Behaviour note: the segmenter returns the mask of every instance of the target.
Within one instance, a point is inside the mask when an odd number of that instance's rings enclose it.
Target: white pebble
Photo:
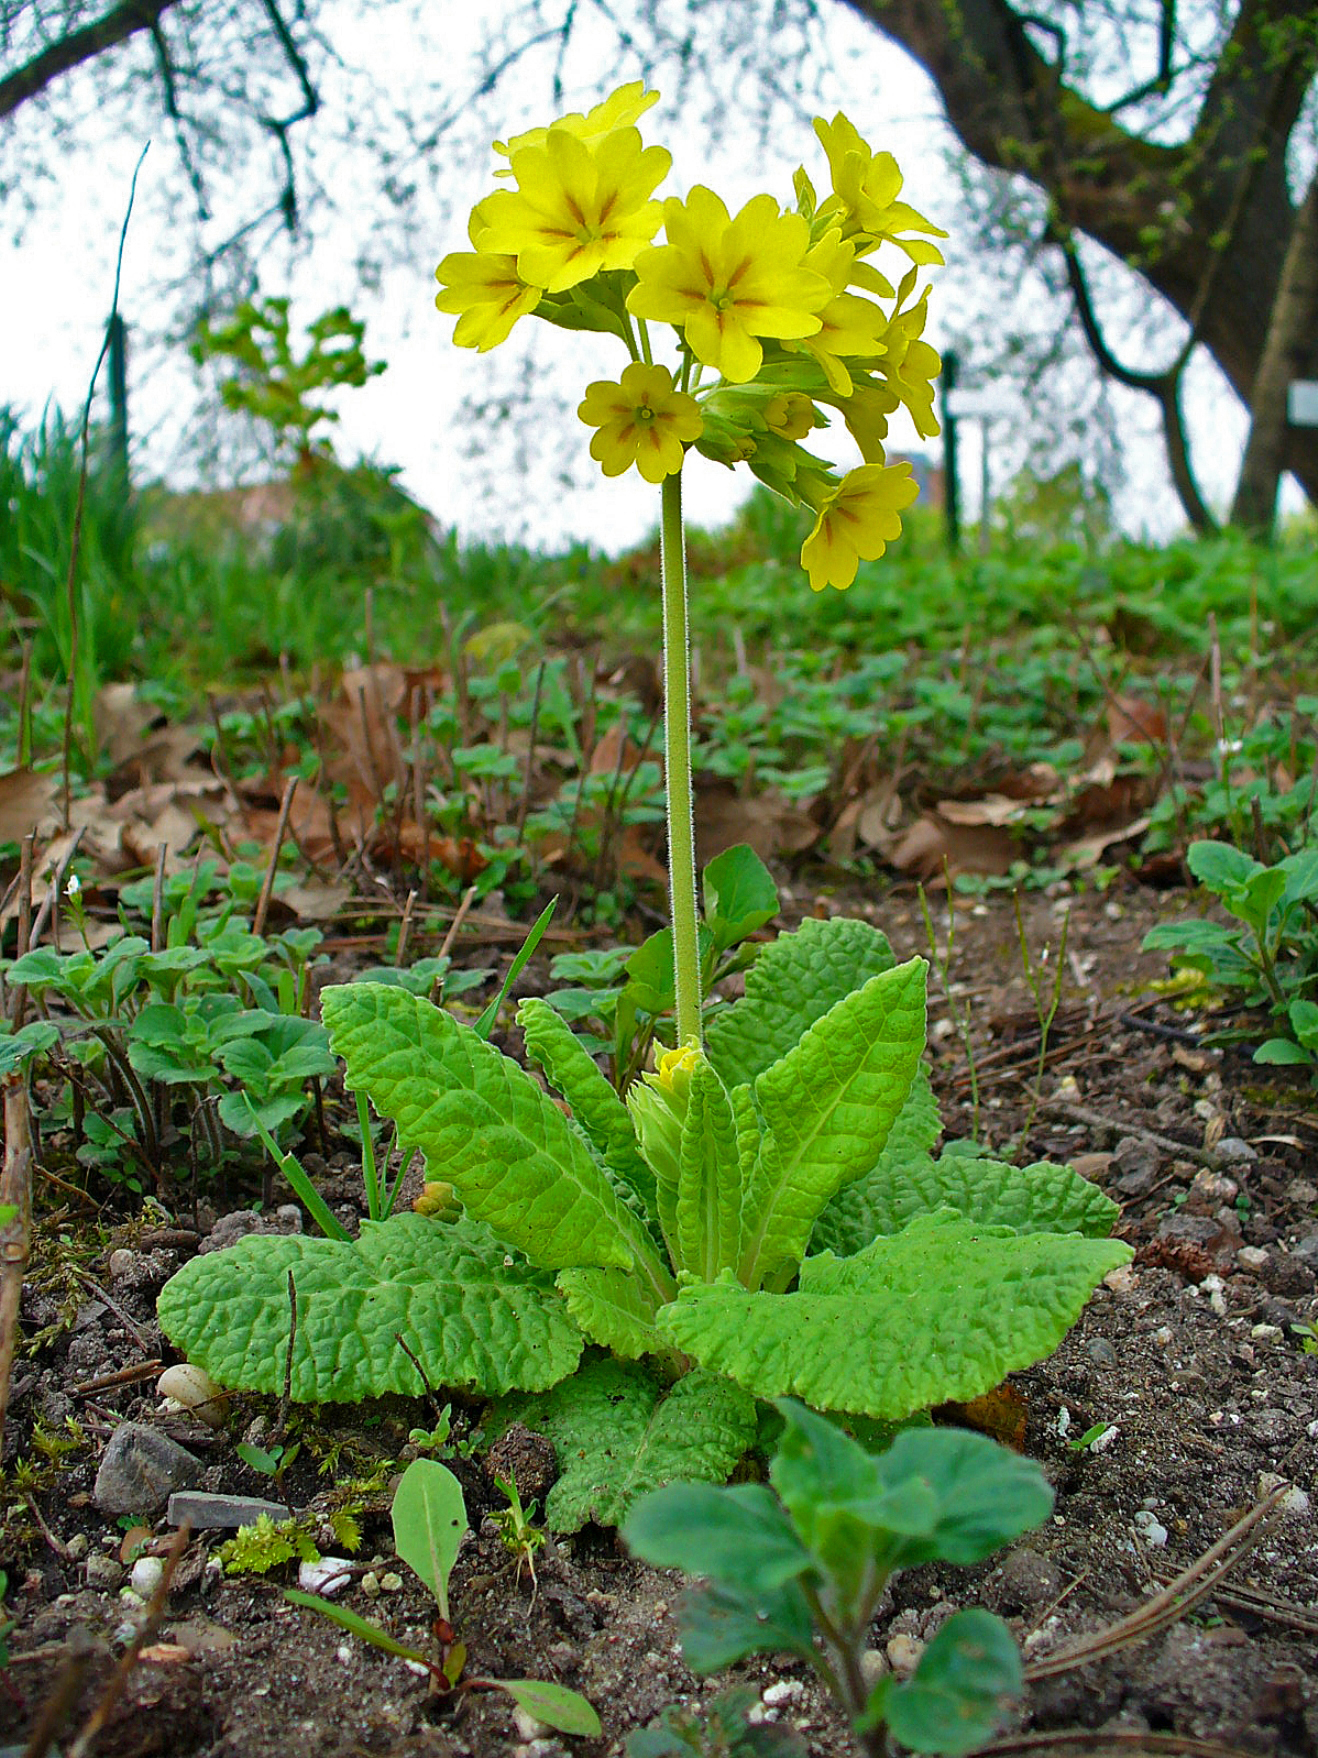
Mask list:
[[[548,1726],[522,1707],[517,1705],[512,1714],[518,1736],[521,1740],[528,1743],[542,1737],[551,1731]]]
[[[157,1392],[171,1408],[189,1411],[213,1428],[223,1427],[225,1422],[224,1405],[227,1395],[200,1366],[190,1363],[181,1363],[166,1369],[157,1379]]]
[[[1244,1269],[1251,1272],[1256,1272],[1266,1267],[1269,1262],[1269,1253],[1262,1248],[1245,1246],[1236,1253],[1237,1263]]]
[[[352,1564],[349,1559],[325,1555],[317,1561],[300,1563],[298,1575],[298,1585],[303,1591],[321,1594],[325,1597],[336,1597],[350,1584]]]
[[[341,1643],[336,1649],[336,1658],[343,1664],[350,1664],[354,1657],[354,1651],[350,1645],[346,1643]]]
[[[860,1669],[862,1678],[865,1684],[872,1689],[891,1670],[886,1653],[882,1650],[870,1648],[864,1651],[860,1658]]]
[[[1165,1325],[1158,1328],[1153,1334],[1152,1341],[1159,1347],[1166,1348],[1173,1342],[1174,1334],[1171,1328]]]
[[[804,1693],[804,1684],[796,1680],[782,1680],[766,1687],[762,1693],[762,1700],[766,1706],[777,1706],[798,1700]]]
[[[914,1672],[926,1645],[919,1639],[904,1633],[898,1633],[889,1638],[886,1647],[887,1658],[894,1674],[902,1678],[908,1677]]]
[[[110,1253],[108,1264],[111,1280],[119,1280],[133,1272],[137,1259],[137,1254],[125,1248],[119,1248]]]
[[[164,1560],[153,1556],[142,1556],[133,1564],[130,1576],[131,1589],[145,1601],[150,1598],[163,1577],[164,1571]]]
[[[404,1585],[402,1577],[395,1572],[388,1572],[379,1576],[379,1588],[388,1593],[396,1593],[401,1591]]]
[[[1284,1335],[1280,1327],[1266,1323],[1258,1323],[1251,1328],[1250,1335],[1252,1339],[1264,1341],[1280,1341]]]
[[[1121,1431],[1117,1425],[1111,1424],[1089,1444],[1088,1451],[1092,1454],[1097,1454],[1108,1451],[1115,1446],[1120,1437]]]
[[[378,1597],[381,1590],[381,1583],[378,1575],[373,1571],[368,1571],[362,1578],[359,1585],[362,1593],[369,1599],[374,1599]]]

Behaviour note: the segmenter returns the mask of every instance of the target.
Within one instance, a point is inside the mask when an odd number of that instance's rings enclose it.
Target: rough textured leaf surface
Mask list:
[[[562,1017],[541,998],[527,998],[520,1003],[517,1017],[525,1036],[527,1053],[545,1073],[547,1079],[572,1108],[573,1114],[611,1170],[640,1197],[649,1216],[656,1216],[654,1176],[639,1152],[632,1120],[626,1106]]]
[[[893,1205],[892,1190],[914,1179],[926,1179],[933,1169],[931,1153],[943,1128],[926,1067],[921,1065],[874,1169],[839,1190],[820,1216],[811,1236],[810,1249],[816,1253],[828,1250],[845,1257],[862,1249],[880,1235],[901,1229],[887,1225]]]
[[[546,1499],[546,1522],[554,1531],[573,1532],[589,1521],[617,1526],[637,1496],[673,1481],[722,1483],[756,1436],[757,1422],[754,1400],[726,1378],[697,1370],[679,1380],[665,1397],[656,1378],[641,1367],[603,1360],[590,1363],[546,1396],[507,1400],[498,1414],[544,1433],[554,1445],[561,1475]]]
[[[739,1276],[752,1287],[779,1266],[801,1259],[821,1210],[842,1186],[872,1170],[910,1091],[925,1039],[925,961],[916,959],[875,977],[845,997],[811,1027],[793,1049],[757,1078],[753,1092],[764,1129],[759,1155],[743,1201]]]
[[[298,1308],[290,1391],[297,1402],[352,1402],[389,1393],[420,1396],[428,1389],[396,1338],[403,1336],[432,1385],[495,1395],[514,1389],[545,1389],[574,1371],[584,1342],[548,1276],[514,1259],[488,1229],[467,1218],[448,1225],[416,1215],[404,1215],[380,1224],[364,1223],[358,1241],[258,1236],[188,1262],[161,1291],[157,1311],[164,1334],[223,1386],[277,1394],[282,1390],[290,1321],[288,1274],[293,1273]]]
[[[710,1019],[706,1033],[707,1053],[729,1088],[748,1083],[791,1050],[810,1026],[841,999],[896,963],[886,936],[866,922],[848,918],[810,919],[794,932],[781,935],[764,948],[747,974],[745,996]]]
[[[793,1394],[814,1406],[895,1420],[949,1399],[966,1401],[995,1387],[1006,1374],[1048,1356],[1077,1318],[1098,1280],[1132,1255],[1127,1245],[1073,1235],[1012,1235],[945,1213],[916,1221],[902,1233],[849,1258],[812,1257],[802,1264],[799,1293],[749,1293],[729,1278],[714,1285],[688,1286],[659,1316],[659,1328],[684,1352],[764,1398]]]
[[[530,1075],[447,1013],[397,987],[362,983],[326,989],[322,999],[323,1016],[335,1049],[347,1062],[347,1086],[367,1091],[378,1112],[398,1123],[400,1149],[421,1149],[431,1176],[451,1182],[467,1210],[536,1263],[553,1270],[586,1264],[630,1268],[638,1256],[654,1259],[639,1219],[629,1212],[577,1132]]]
[[[672,1349],[667,1339],[654,1328],[658,1305],[650,1289],[629,1272],[613,1269],[583,1268],[560,1272],[556,1282],[574,1321],[587,1336],[627,1361],[649,1354],[667,1354]],[[670,1299],[677,1293],[674,1285]]]
[[[693,1072],[680,1142],[679,1171],[674,1208],[676,1267],[712,1282],[722,1269],[736,1266],[739,1245],[742,1195],[738,1129],[729,1095],[711,1064],[700,1063]]]

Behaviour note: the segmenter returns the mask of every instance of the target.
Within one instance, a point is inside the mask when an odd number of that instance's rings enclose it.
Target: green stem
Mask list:
[[[680,1046],[701,1044],[701,994],[696,899],[696,869],[690,735],[689,647],[685,558],[680,471],[664,478],[661,490],[661,554],[664,632],[665,757],[671,909],[675,967],[677,1042]]]

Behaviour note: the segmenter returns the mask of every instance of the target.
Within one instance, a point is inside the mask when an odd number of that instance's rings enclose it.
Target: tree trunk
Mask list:
[[[124,0],[98,20],[58,38],[0,82],[0,118],[9,115],[23,103],[36,96],[61,75],[117,45],[139,31],[154,28],[163,13],[177,0]]]
[[[1253,388],[1250,431],[1231,514],[1232,523],[1269,537],[1274,523],[1278,488],[1286,458],[1288,393],[1291,381],[1304,376],[1305,357],[1318,326],[1318,178],[1316,174],[1298,213],[1283,263],[1280,283]]]
[[[1129,263],[1193,328],[1243,401],[1250,403],[1296,218],[1286,179],[1286,146],[1313,80],[1312,50],[1303,35],[1314,0],[1243,0],[1189,137],[1175,146],[1144,139],[1065,85],[1065,70],[1049,63],[1032,42],[1023,15],[1005,0],[843,0],[857,14],[904,46],[929,72],[942,96],[950,123],[967,148],[987,165],[1027,177],[1048,195],[1061,231],[1080,230]],[[1318,501],[1318,429],[1287,429],[1284,463]],[[1305,376],[1318,377],[1318,327],[1308,336],[1299,365]]]

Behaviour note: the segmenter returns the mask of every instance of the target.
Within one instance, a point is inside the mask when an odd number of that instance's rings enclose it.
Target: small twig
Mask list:
[[[86,1382],[74,1385],[71,1389],[74,1396],[91,1396],[100,1391],[133,1384],[153,1377],[161,1372],[163,1364],[159,1358],[137,1363],[114,1372],[98,1376]]]
[[[529,805],[534,769],[535,749],[541,705],[546,662],[543,658],[538,665],[535,686],[526,763],[523,778],[522,792],[515,824],[515,846],[521,847]]]
[[[465,919],[475,900],[478,888],[473,884],[465,893],[453,917],[437,955],[442,958],[448,955],[460,927]]]
[[[142,1650],[155,1636],[164,1620],[168,1597],[174,1574],[191,1537],[191,1526],[185,1521],[176,1534],[165,1556],[162,1575],[149,1601],[141,1624],[110,1677],[101,1698],[69,1751],[69,1758],[87,1758],[124,1691]]]
[[[1155,1146],[1165,1151],[1210,1167],[1217,1166],[1217,1157],[1212,1151],[1196,1147],[1155,1131],[1109,1117],[1085,1107],[1055,1098],[1042,1101],[1041,1109],[1064,1117],[1087,1128],[1110,1131],[1119,1136],[1128,1136]]]
[[[0,1170],[0,1205],[15,1210],[8,1221],[0,1222],[0,1457],[3,1452],[4,1428],[16,1342],[24,1274],[30,1254],[32,1213],[31,1208],[32,1170],[34,1157],[26,1081],[20,1073],[14,1071],[3,1078],[3,1109],[5,1129],[4,1169]]]
[[[252,935],[259,937],[263,934],[277,874],[281,847],[286,833],[291,809],[299,778],[291,775],[285,785],[277,819],[269,863],[258,899],[252,922]]]
[[[426,1395],[437,1418],[442,1414],[444,1407],[440,1403],[437,1389],[430,1379],[421,1363],[401,1333],[395,1331],[394,1336],[395,1340],[416,1369],[424,1387]]]
[[[1173,1623],[1210,1594],[1219,1581],[1251,1552],[1278,1522],[1278,1505],[1292,1488],[1284,1483],[1247,1513],[1222,1538],[1160,1592],[1113,1625],[1073,1642],[1025,1668],[1025,1678],[1031,1682],[1081,1666],[1157,1633]]]
[[[154,880],[150,937],[151,951],[156,954],[162,950],[164,938],[164,894],[165,868],[168,851],[168,845],[162,841],[158,846]]]
[[[403,968],[409,940],[415,903],[418,895],[416,889],[410,889],[407,895],[400,926],[395,962],[397,968]]]
[[[87,1272],[76,1264],[70,1266],[72,1273],[88,1287],[122,1322],[145,1353],[150,1352],[150,1343],[139,1327],[119,1303]]]
[[[32,879],[35,838],[34,833],[22,839],[20,847],[20,869],[18,879],[18,907],[16,953],[19,958],[31,949],[32,905]],[[11,996],[11,1015],[15,1032],[21,1029],[27,1004],[27,990],[25,985],[16,985]]]
[[[65,1657],[50,1693],[40,1711],[36,1722],[23,1749],[23,1758],[44,1758],[67,1719],[79,1695],[84,1676],[93,1657],[97,1652],[97,1645],[83,1625],[75,1624],[63,1649]],[[29,1655],[14,1656],[13,1660],[28,1660]]]
[[[291,1402],[291,1383],[297,1327],[297,1300],[293,1269],[287,1271],[287,1285],[290,1315],[290,1331],[285,1361],[283,1390],[281,1399],[277,1430],[277,1436],[281,1439],[286,1432]]]
[[[38,945],[57,901],[63,889],[67,875],[83,839],[86,829],[84,825],[75,834],[73,840],[50,884],[30,933],[28,950],[33,950]]]
[[[29,1492],[25,1495],[24,1500],[28,1510],[42,1533],[49,1547],[60,1560],[69,1564],[75,1560],[69,1551],[68,1546],[51,1531],[38,1506],[33,1495]]]

